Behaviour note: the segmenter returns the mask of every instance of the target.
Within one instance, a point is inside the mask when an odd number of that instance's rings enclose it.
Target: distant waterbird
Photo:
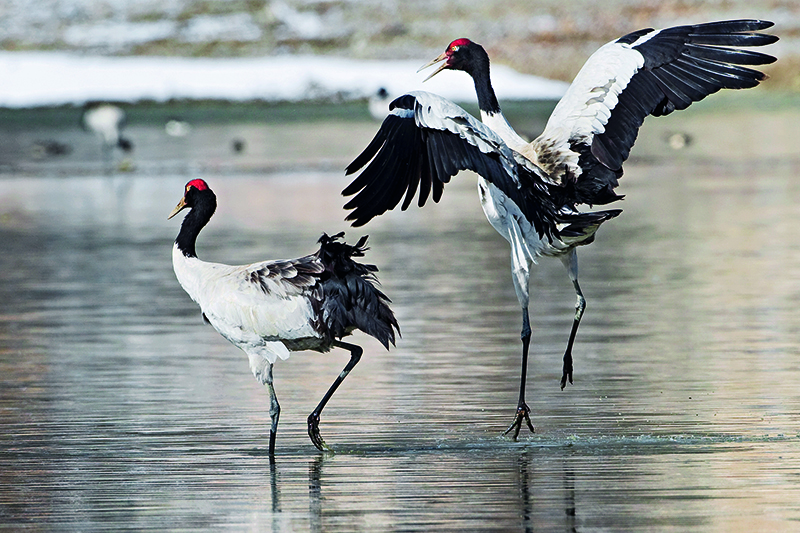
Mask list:
[[[164,128],[167,135],[171,137],[185,137],[191,133],[192,127],[189,122],[176,118],[170,118],[165,124]]]
[[[36,140],[32,146],[32,154],[34,158],[38,159],[50,157],[56,157],[69,155],[72,151],[72,146],[68,144],[52,139]]]
[[[119,106],[108,103],[93,103],[86,105],[82,113],[81,122],[84,128],[93,133],[101,140],[104,154],[109,154],[116,146],[127,153],[133,149],[133,144],[128,138],[124,137],[122,132],[127,122],[126,112]]]
[[[377,286],[377,266],[356,262],[354,258],[363,257],[366,250],[367,236],[362,237],[354,246],[342,242],[343,233],[332,236],[323,234],[319,240],[320,249],[313,254],[291,260],[273,260],[238,266],[206,262],[198,259],[195,248],[197,236],[213,215],[217,204],[215,195],[203,179],[194,179],[186,184],[184,195],[168,218],[188,208],[173,248],[173,268],[180,285],[201,308],[203,318],[225,338],[247,354],[251,370],[258,381],[267,386],[270,397],[270,427],[269,454],[274,456],[280,408],[273,384],[273,365],[279,359],[287,359],[292,351],[309,350],[328,353],[334,346],[350,351],[350,360],[308,418],[308,434],[314,445],[321,451],[329,449],[320,435],[319,426],[321,412],[338,387],[359,361],[363,352],[361,347],[341,340],[357,329],[375,338],[387,349],[395,343],[395,333],[399,334],[399,326],[389,305],[390,301]]]
[[[247,145],[245,140],[241,138],[234,138],[231,143],[231,150],[236,154],[242,154],[245,150]]]
[[[450,42],[445,52],[419,70],[443,62],[427,79],[446,69],[466,71],[474,81],[482,123],[448,100],[420,90],[399,97],[390,104],[390,112],[372,141],[346,169],[348,175],[364,169],[342,193],[352,197],[344,207],[353,211],[345,218],[357,227],[398,206],[407,210],[419,190],[417,205],[421,208],[430,196],[438,203],[446,183],[462,169],[478,173],[479,200],[490,223],[510,243],[512,279],[522,312],[522,361],[520,391],[515,418],[505,433],[517,438],[523,423],[534,430],[525,396],[527,363],[531,332],[528,312],[530,267],[540,256],[557,257],[564,263],[577,295],[575,314],[563,360],[561,388],[573,380],[572,346],[587,303],[579,286],[576,247],[593,242],[598,226],[622,212],[618,209],[582,213],[577,206],[607,205],[623,198],[614,192],[642,122],[648,115],[662,116],[684,108],[721,89],[743,89],[757,86],[767,76],[747,66],[773,63],[773,56],[740,48],[774,44],[778,37],[757,32],[772,26],[772,22],[756,20],[733,20],[655,30],[643,28],[602,46],[589,58],[555,108],[542,134],[529,143],[516,133],[503,115],[490,80],[490,60],[483,47],[465,38]]]

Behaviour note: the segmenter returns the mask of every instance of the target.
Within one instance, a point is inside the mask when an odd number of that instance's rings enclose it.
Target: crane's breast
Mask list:
[[[317,321],[314,300],[317,296],[315,291],[316,281],[310,280],[302,283],[282,281],[281,277],[267,276],[258,276],[254,279],[252,273],[264,268],[264,264],[243,266],[234,266],[204,262],[194,258],[185,258],[178,250],[178,255],[173,255],[173,266],[179,282],[192,299],[200,305],[202,311],[217,331],[239,347],[256,346],[260,343],[277,341],[291,343],[321,338],[314,326]]]

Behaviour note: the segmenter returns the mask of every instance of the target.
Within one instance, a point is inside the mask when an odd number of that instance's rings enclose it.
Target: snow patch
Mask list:
[[[83,103],[95,100],[134,102],[142,100],[198,99],[288,101],[300,101],[312,99],[357,99],[371,97],[383,86],[392,97],[414,90],[425,90],[455,101],[475,102],[474,85],[465,73],[445,72],[423,84],[426,74],[415,72],[426,61],[362,61],[326,56],[281,56],[258,58],[188,58],[140,56],[130,57],[85,56],[60,52],[0,52],[0,71],[5,74],[0,89],[0,107],[28,107]],[[563,95],[568,84],[522,74],[501,65],[492,65],[493,81],[499,99],[558,99]]]

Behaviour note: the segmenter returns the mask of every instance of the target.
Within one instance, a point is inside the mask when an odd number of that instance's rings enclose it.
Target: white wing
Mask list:
[[[765,54],[731,47],[767,45],[777,41],[777,37],[753,32],[773,26],[771,22],[752,20],[735,20],[657,30],[647,29],[632,33],[603,46],[589,58],[552,114],[543,132],[524,154],[544,170],[556,184],[576,183],[577,203],[604,204],[620,198],[613,191],[645,117],[665,115],[677,109],[682,109],[723,88],[737,89],[754,87],[766,77],[763,73],[739,65],[761,65],[774,62],[775,58]]]

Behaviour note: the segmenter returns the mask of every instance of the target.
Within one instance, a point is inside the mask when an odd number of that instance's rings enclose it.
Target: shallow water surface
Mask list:
[[[466,531],[792,531],[800,527],[800,319],[800,241],[795,237],[800,211],[797,159],[743,160],[685,155],[631,161],[622,184],[624,214],[603,227],[595,244],[580,251],[581,283],[589,304],[575,345],[575,384],[559,390],[561,359],[572,318],[575,295],[559,261],[544,260],[533,272],[531,318],[534,330],[527,397],[536,431],[513,442],[499,436],[514,414],[518,387],[520,314],[509,276],[507,243],[486,223],[477,201],[473,177],[464,176],[449,185],[441,204],[380,217],[364,229],[345,225],[339,192],[348,181],[338,170],[252,171],[222,159],[218,169],[181,159],[170,173],[146,146],[159,146],[155,129],[139,128],[138,171],[98,176],[96,162],[61,175],[52,171],[58,165],[18,162],[0,181],[0,522],[5,528],[41,530]],[[347,360],[346,352],[299,353],[275,366],[276,388],[282,407],[275,463],[267,458],[268,396],[249,374],[246,357],[200,320],[199,310],[176,283],[169,255],[180,222],[165,219],[198,167],[218,195],[219,210],[197,243],[200,258],[236,264],[314,252],[319,233],[346,230],[349,241],[370,233],[369,261],[376,264],[404,334],[390,353],[364,334],[352,337],[366,352],[323,413],[320,432],[337,453],[320,455],[306,436],[305,419]],[[190,154],[212,153],[210,128]],[[351,155],[361,146],[353,133]]]

